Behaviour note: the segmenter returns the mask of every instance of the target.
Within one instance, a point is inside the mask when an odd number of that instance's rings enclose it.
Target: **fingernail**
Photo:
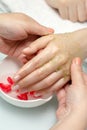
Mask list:
[[[74,64],[79,65],[81,64],[81,62],[80,58],[75,58],[75,60],[73,62]]]
[[[13,92],[14,91],[19,89],[20,88],[19,85],[16,85],[12,87]]]
[[[23,53],[25,50],[25,52],[30,48],[27,48],[23,49]]]
[[[17,75],[13,77],[14,82],[16,82],[20,79],[20,75]]]
[[[37,96],[42,96],[41,93],[39,93],[35,92],[34,95],[34,96],[39,97]]]
[[[51,28],[48,28],[49,33],[50,32],[54,32],[55,31]]]

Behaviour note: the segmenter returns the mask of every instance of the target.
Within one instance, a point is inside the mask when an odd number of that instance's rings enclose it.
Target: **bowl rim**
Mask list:
[[[24,103],[30,103],[40,101],[47,101],[53,97],[53,95],[52,95],[47,98],[42,98],[31,100],[20,100],[12,97],[7,94],[0,89],[0,93],[2,93],[0,95],[3,99],[3,97],[4,96],[14,101]],[[1,95],[3,94],[3,96]]]

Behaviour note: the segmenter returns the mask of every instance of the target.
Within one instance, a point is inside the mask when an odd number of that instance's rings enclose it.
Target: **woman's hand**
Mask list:
[[[87,110],[87,76],[86,74],[82,72],[81,64],[81,60],[79,58],[75,58],[73,61],[73,62],[71,66],[71,84],[68,84],[61,89],[57,92],[57,97],[59,102],[58,111],[57,109],[57,114],[58,122],[60,122],[55,124],[57,125],[53,125],[55,126],[50,130],[74,130],[72,129],[77,130],[83,130],[83,129],[85,130],[87,126],[87,114],[86,116]]]
[[[34,20],[30,17],[24,14],[20,13],[8,13],[4,14],[0,14],[0,52],[4,53],[8,55],[16,57],[22,61],[20,62],[24,62],[24,63],[28,61],[25,57],[25,55],[23,54],[21,54],[23,49],[28,46],[29,46],[29,44],[35,40],[40,36],[49,34],[53,32],[53,29],[48,28],[41,25]]]
[[[83,59],[87,54],[87,42],[85,43],[86,38],[86,34],[87,32],[84,32],[85,30],[75,32],[66,34],[52,35],[46,36],[39,39],[32,43],[29,47],[24,50],[24,53],[27,57],[35,54],[37,55],[21,68],[14,78],[15,82],[16,82],[16,86],[13,87],[16,89],[23,89],[23,87],[25,91],[31,91],[35,90],[39,92],[37,93],[46,92],[52,92],[57,90],[60,88],[70,80],[70,66],[73,58],[78,56],[82,58]],[[50,42],[49,40],[50,38]]]
[[[60,15],[63,19],[68,19],[74,22],[78,21],[83,22],[87,20],[87,0],[46,0],[48,4],[52,7],[56,9],[58,9],[58,11]]]

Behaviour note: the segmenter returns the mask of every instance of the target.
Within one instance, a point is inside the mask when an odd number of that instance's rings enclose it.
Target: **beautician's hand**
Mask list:
[[[34,20],[30,17],[24,14],[20,13],[7,13],[5,14],[0,14],[0,52],[4,53],[8,55],[16,57],[22,61],[22,62],[26,62],[27,60],[23,54],[21,54],[22,50],[26,47],[30,45],[29,44],[35,40],[40,36],[50,34],[53,32],[53,29],[48,28],[41,25]]]
[[[87,124],[87,113],[86,115],[87,111],[87,75],[82,72],[81,64],[81,60],[79,58],[75,58],[73,61],[72,65],[71,66],[71,84],[68,84],[58,91],[57,96],[59,102],[59,106],[57,111],[57,115],[58,121],[60,123],[56,123],[53,128],[50,129],[53,130],[84,130],[82,129],[86,130]]]
[[[56,9],[58,9],[58,11],[60,15],[63,19],[68,19],[74,22],[78,21],[82,22],[87,21],[87,0],[46,0],[48,4],[52,7]]]
[[[35,90],[39,92],[43,91],[44,92],[53,92],[59,89],[60,88],[70,80],[70,66],[73,58],[78,56],[83,59],[87,56],[87,39],[86,41],[87,33],[87,29],[85,29],[83,30],[77,31],[72,33],[64,34],[57,34],[45,36],[39,39],[32,43],[29,47],[24,50],[24,54],[27,56],[32,56],[32,54],[36,54],[36,56],[23,66],[15,76],[14,79],[16,83],[16,87],[15,85],[14,88],[19,89],[26,88],[27,91]],[[52,40],[49,43],[48,39]]]

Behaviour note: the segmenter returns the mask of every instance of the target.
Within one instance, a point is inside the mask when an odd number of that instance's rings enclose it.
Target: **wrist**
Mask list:
[[[81,55],[80,58],[85,59],[87,56],[87,29],[83,29],[73,32],[74,40],[76,41],[77,47],[77,48],[81,48],[80,49],[79,52],[80,50],[79,54]]]

